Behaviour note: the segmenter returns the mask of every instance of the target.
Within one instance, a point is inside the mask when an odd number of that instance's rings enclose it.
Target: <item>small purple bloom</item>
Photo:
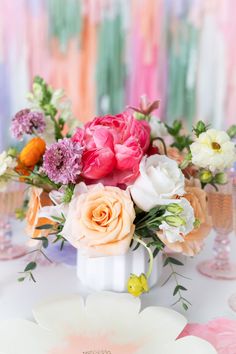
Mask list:
[[[35,133],[39,134],[44,132],[46,125],[44,114],[41,112],[35,111],[31,111],[28,109],[24,109],[20,111],[19,111],[14,117],[12,121],[11,128],[12,135],[17,139],[22,139],[23,135],[26,134],[31,134]]]
[[[76,183],[77,179],[81,172],[82,166],[82,157],[83,149],[78,142],[74,142],[68,138],[64,138],[53,144],[48,147],[45,153],[44,158],[43,168],[48,177],[54,182],[57,183],[67,184],[70,183]]]

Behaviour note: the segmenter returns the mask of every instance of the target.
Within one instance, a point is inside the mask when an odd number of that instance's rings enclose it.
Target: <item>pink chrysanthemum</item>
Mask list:
[[[79,143],[75,142],[68,138],[65,138],[55,143],[48,147],[45,153],[44,158],[43,168],[48,177],[54,182],[57,183],[67,184],[70,183],[76,183],[77,179],[81,172],[82,166],[81,162],[82,158],[83,149]]]
[[[28,110],[30,109],[24,109],[20,111],[14,116],[14,117],[12,121],[11,128],[11,132],[13,136],[17,139],[22,139],[23,135],[26,134],[30,134],[30,135],[34,133],[40,134],[44,132],[46,125],[44,114],[42,112],[32,111]]]

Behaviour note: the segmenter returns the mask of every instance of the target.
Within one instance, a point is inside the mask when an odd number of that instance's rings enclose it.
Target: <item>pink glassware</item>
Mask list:
[[[26,254],[26,247],[19,245],[14,245],[12,242],[12,234],[11,219],[14,215],[15,209],[22,207],[24,191],[24,186],[19,183],[12,182],[5,188],[0,190],[0,260],[9,260],[13,259],[18,258]]]
[[[236,161],[233,169],[232,169],[233,187],[233,194],[232,192],[233,198],[233,217],[234,233],[235,237],[236,235]],[[236,312],[236,293],[235,293],[231,295],[228,301],[228,303],[231,309]]]
[[[218,186],[218,192],[211,186],[207,189],[208,195],[209,212],[212,218],[213,229],[216,231],[216,235],[213,248],[215,256],[214,259],[203,261],[197,267],[200,273],[209,277],[217,279],[236,279],[236,264],[230,262],[230,240],[229,236],[233,229],[233,215],[232,178],[229,176],[229,181],[226,185]]]

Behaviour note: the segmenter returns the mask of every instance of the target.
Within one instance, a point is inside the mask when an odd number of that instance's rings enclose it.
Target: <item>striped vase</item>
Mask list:
[[[117,292],[123,292],[127,291],[127,282],[131,273],[138,275],[142,273],[146,273],[148,268],[148,255],[145,249],[140,247],[135,251],[130,250],[124,255],[120,256],[116,256],[93,258],[89,258],[85,256],[79,251],[77,257],[77,275],[83,285],[90,290],[100,291],[105,290]],[[162,267],[160,263],[160,257],[157,257],[154,261],[153,271],[149,279],[149,286],[152,287],[156,285],[159,278]]]

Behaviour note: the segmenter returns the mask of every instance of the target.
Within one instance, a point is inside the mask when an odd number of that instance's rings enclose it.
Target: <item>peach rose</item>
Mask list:
[[[128,192],[115,187],[105,187],[101,184],[88,186],[81,182],[78,186],[79,195],[74,197],[70,205],[64,228],[61,234],[75,247],[83,250],[85,254],[91,257],[106,256],[121,255],[127,252],[132,239],[135,227],[133,223],[135,218],[135,213],[133,203]]]
[[[177,148],[173,147],[169,147],[167,150],[167,153],[168,157],[176,161],[178,164],[179,166],[184,160],[184,156],[185,158],[186,153],[180,152]],[[186,178],[190,178],[193,176],[195,176],[198,170],[195,165],[190,165],[183,169],[182,171]]]
[[[179,165],[183,162],[184,158],[183,154],[176,148],[174,147],[169,147],[167,150],[167,156],[172,159],[176,161],[178,164]]]
[[[54,222],[53,221],[43,217],[39,217],[38,214],[39,211],[42,207],[51,205],[53,204],[50,198],[49,199],[49,194],[43,191],[43,189],[35,187],[32,187],[30,193],[30,199],[28,207],[28,209],[26,217],[27,224],[26,229],[27,234],[32,238],[35,238],[44,236],[48,236],[50,232],[50,230],[36,230],[36,227],[41,226],[45,224],[52,224],[53,226]]]
[[[183,242],[179,242],[179,241],[172,243],[167,242],[165,238],[159,232],[158,234],[159,238],[163,241],[168,248],[176,252],[182,253],[188,256],[193,256],[200,252],[203,246],[204,239],[206,238],[212,228],[211,219],[208,212],[207,201],[206,193],[200,187],[188,185],[185,187],[186,193],[183,197],[187,199],[190,203],[194,210],[194,214],[196,219],[198,219],[201,223],[199,227],[195,229],[186,236],[185,237]]]

